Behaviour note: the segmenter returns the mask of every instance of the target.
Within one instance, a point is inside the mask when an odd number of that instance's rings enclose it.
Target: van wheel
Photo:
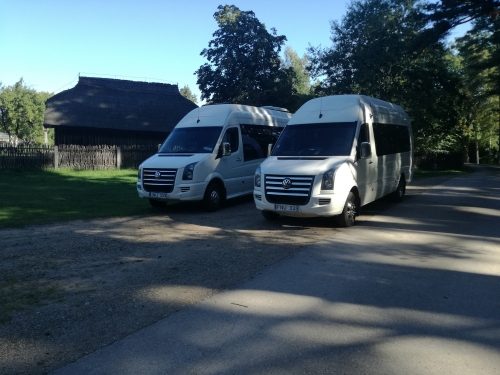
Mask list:
[[[149,202],[152,207],[159,208],[165,207],[167,204],[166,202],[162,201],[155,200],[151,199],[149,199]]]
[[[211,212],[218,210],[222,206],[224,198],[223,193],[223,189],[219,183],[215,182],[211,182],[208,186],[205,193],[203,201],[204,206],[206,210]]]
[[[402,201],[405,194],[406,188],[406,184],[405,180],[404,175],[402,175],[399,182],[396,190],[392,193],[392,197],[395,202],[400,202]]]
[[[346,200],[343,210],[341,214],[337,216],[337,220],[338,224],[342,227],[350,227],[354,225],[357,212],[357,200],[355,194],[352,192],[350,192]]]
[[[262,211],[262,215],[265,219],[270,221],[278,219],[280,215],[278,213],[270,211]]]

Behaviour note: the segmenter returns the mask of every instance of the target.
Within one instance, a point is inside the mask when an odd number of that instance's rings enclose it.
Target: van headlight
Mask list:
[[[324,173],[323,176],[321,188],[321,190],[333,190],[334,182],[334,177],[336,169],[334,168],[332,168]]]
[[[142,177],[142,166],[143,165],[139,166],[138,171],[138,180],[140,181]]]
[[[254,179],[254,183],[255,187],[261,187],[261,170],[260,165],[256,170]]]
[[[185,167],[183,173],[182,180],[191,180],[193,179],[195,164],[196,166],[197,162],[189,164]]]

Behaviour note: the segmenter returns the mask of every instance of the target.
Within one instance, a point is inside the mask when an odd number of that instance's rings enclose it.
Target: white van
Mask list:
[[[266,219],[275,219],[280,215],[306,217],[323,216],[336,216],[340,226],[353,226],[360,207],[389,194],[400,200],[404,196],[406,185],[412,178],[413,148],[413,136],[409,117],[401,107],[391,103],[361,95],[340,95],[319,98],[308,101],[296,112],[282,133],[270,156],[257,168],[254,183],[254,199],[257,209],[261,210]]]
[[[255,170],[267,155],[268,144],[274,143],[292,115],[285,109],[273,107],[257,107],[233,104],[220,104],[200,107],[189,112],[176,126],[160,148],[159,152],[142,163],[138,172],[137,190],[140,198],[148,198],[153,207],[163,206],[170,201],[203,201],[206,209],[210,211],[218,209],[225,199],[252,193]]]

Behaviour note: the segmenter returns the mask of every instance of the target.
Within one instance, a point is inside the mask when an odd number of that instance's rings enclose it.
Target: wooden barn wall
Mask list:
[[[72,145],[91,146],[108,145],[131,146],[138,145],[148,147],[156,147],[165,140],[169,133],[151,132],[141,132],[106,129],[94,129],[60,126],[55,128],[55,145]]]

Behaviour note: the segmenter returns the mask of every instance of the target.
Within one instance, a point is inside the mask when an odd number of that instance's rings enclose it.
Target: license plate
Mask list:
[[[298,212],[299,210],[299,206],[297,205],[289,205],[275,204],[274,209],[277,211],[285,211]]]
[[[150,194],[149,192],[149,197],[152,198],[165,198],[165,199],[167,198],[167,194],[165,193],[157,193],[151,192]]]

